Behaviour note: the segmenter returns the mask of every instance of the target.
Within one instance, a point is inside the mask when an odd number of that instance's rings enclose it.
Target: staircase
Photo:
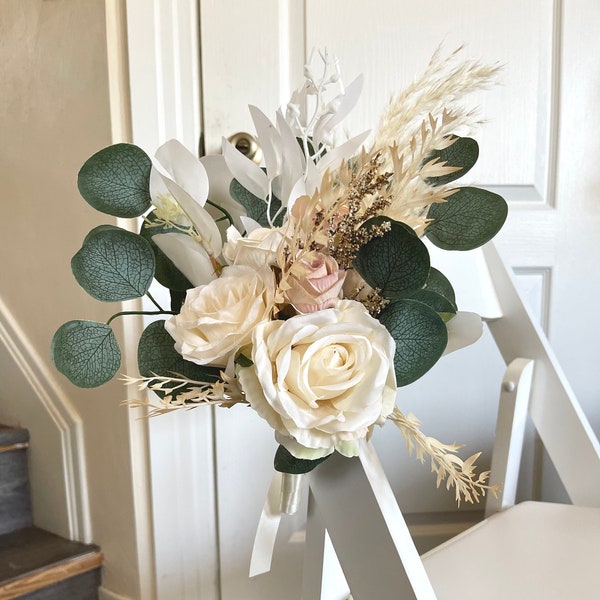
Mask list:
[[[29,445],[28,430],[0,425],[0,600],[22,599],[27,600],[97,600],[102,556],[98,547],[68,540],[33,526],[27,469],[27,449]]]

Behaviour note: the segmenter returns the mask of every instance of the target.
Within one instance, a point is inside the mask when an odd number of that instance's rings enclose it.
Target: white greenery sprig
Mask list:
[[[414,415],[410,414],[406,416],[396,407],[388,419],[396,425],[405,439],[409,455],[415,454],[417,459],[423,464],[428,457],[431,461],[431,471],[437,475],[436,484],[438,488],[445,479],[447,489],[455,488],[455,497],[458,505],[463,500],[469,503],[478,502],[488,491],[497,496],[499,485],[490,486],[487,482],[491,472],[485,471],[476,476],[475,469],[475,463],[481,453],[477,453],[464,460],[455,454],[462,446],[454,443],[450,444],[445,444],[434,438],[425,435],[420,429],[421,423]]]

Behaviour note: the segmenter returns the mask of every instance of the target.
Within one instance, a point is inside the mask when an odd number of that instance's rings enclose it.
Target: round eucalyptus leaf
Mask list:
[[[155,264],[154,254],[149,243],[139,235],[110,225],[101,225],[93,230],[87,235],[81,248],[72,259],[71,265],[74,276],[83,289],[93,297],[101,301],[110,302],[126,300],[143,296],[147,291],[153,279]]]
[[[65,375],[74,384],[83,388],[97,387],[111,380],[118,371],[121,361],[121,354],[117,340],[110,326],[103,323],[83,320],[73,320],[64,324],[58,329],[53,338],[51,348],[51,357],[58,371]]]
[[[456,308],[456,302],[455,293],[452,285],[443,273],[431,266],[429,275],[426,283],[424,289],[429,291],[438,293],[449,301]]]
[[[155,257],[155,270],[154,277],[160,284],[171,290],[183,292],[188,289],[194,287],[189,281],[159,247],[152,240],[152,236],[159,233],[180,233],[176,228],[160,225],[157,226],[158,221],[154,211],[145,217],[140,230],[140,235],[150,243]]]
[[[399,387],[407,385],[415,381],[425,374],[438,360],[442,356],[448,340],[447,328],[443,320],[434,309],[416,300],[405,299],[390,303],[378,316],[379,321],[388,329],[396,344],[394,363],[397,383]]]
[[[433,220],[426,228],[426,236],[438,247],[448,250],[470,250],[481,246],[491,240],[501,228],[507,217],[508,207],[504,199],[495,193],[483,189],[472,187],[465,187],[447,198],[447,202],[431,204],[426,218]]]
[[[415,300],[424,303],[438,313],[451,314],[456,314],[456,306],[450,302],[447,298],[436,292],[425,289],[421,289],[411,294],[407,299]]]
[[[428,162],[436,158],[441,162],[446,162],[445,166],[454,167],[459,167],[459,170],[453,172],[446,175],[426,178],[425,180],[429,185],[434,186],[444,185],[456,180],[466,174],[476,164],[479,154],[479,150],[478,143],[473,138],[460,137],[456,137],[455,143],[441,150],[435,150],[427,156],[424,162]]]
[[[140,216],[151,206],[151,200],[149,190],[149,182],[151,167],[151,160],[142,149],[132,144],[120,143],[108,147],[101,150],[88,159],[81,168],[78,175],[78,188],[83,198],[98,211],[114,216],[127,218]]]
[[[427,248],[410,227],[403,223],[386,218],[378,217],[367,222],[364,227],[371,227],[386,221],[390,223],[390,230],[384,233],[383,237],[375,237],[360,248],[353,262],[353,266],[362,277],[371,287],[379,289],[382,296],[389,299],[399,298],[406,295],[407,291],[421,289],[426,282],[430,268],[430,260]]]
[[[143,332],[138,343],[138,367],[141,375],[145,377],[152,377],[153,375],[166,376],[182,375],[187,378],[197,381],[211,382],[220,379],[220,369],[216,367],[198,365],[186,360],[175,350],[174,341],[164,327],[165,320],[158,320],[149,324]]]

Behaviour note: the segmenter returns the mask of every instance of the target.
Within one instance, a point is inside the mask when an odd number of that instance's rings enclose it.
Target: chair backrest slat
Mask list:
[[[496,497],[492,493],[486,497],[486,505],[485,514],[486,518],[515,504],[527,419],[530,398],[532,377],[534,368],[534,361],[527,359],[518,358],[511,362],[506,371],[502,382],[491,468],[490,485],[500,485],[500,491]]]
[[[544,333],[529,313],[516,290],[513,278],[494,246],[490,243],[482,249],[493,281],[499,303],[502,308],[503,318],[488,321],[488,326],[507,365],[516,359],[524,357],[534,360],[535,364],[531,388],[530,415],[546,449],[573,503],[578,505],[600,507],[600,445],[557,361]]]

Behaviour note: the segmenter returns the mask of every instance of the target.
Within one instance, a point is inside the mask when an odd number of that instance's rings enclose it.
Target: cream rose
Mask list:
[[[278,249],[280,248],[283,236],[280,230],[276,228],[260,228],[253,230],[248,236],[243,237],[235,227],[232,226],[227,229],[227,241],[224,245],[223,250],[223,256],[229,265],[245,265],[257,268],[274,265],[276,262]]]
[[[231,266],[223,269],[221,276],[207,284],[188,290],[181,312],[166,322],[165,328],[175,341],[175,348],[186,360],[203,365],[226,366],[228,361],[241,346],[249,343],[252,331],[259,323],[268,319],[274,303],[275,284],[272,272],[267,268],[256,270],[246,266]]]
[[[250,404],[276,431],[277,438],[295,457],[313,459],[328,455],[336,450],[347,457],[358,454],[358,440],[367,436],[375,424],[382,424],[395,405],[396,385],[393,361],[395,344],[387,329],[371,316],[359,302],[342,299],[335,307],[288,319],[263,322],[255,328],[252,337],[252,366],[238,369],[238,378]]]

